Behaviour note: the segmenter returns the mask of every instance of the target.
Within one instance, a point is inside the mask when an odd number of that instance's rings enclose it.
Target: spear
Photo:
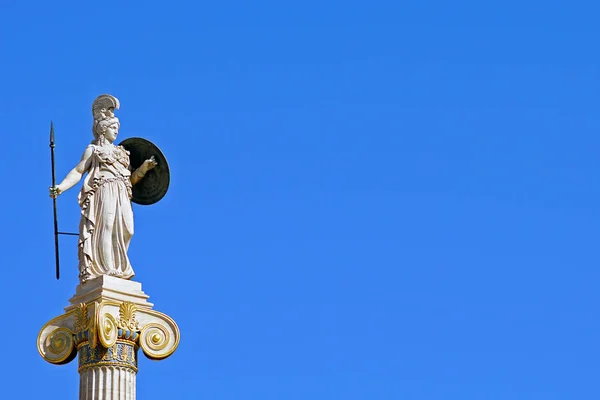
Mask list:
[[[53,196],[53,203],[54,225],[55,252],[56,268],[56,277],[57,281],[60,277],[59,256],[59,238],[57,214],[57,201],[56,196]],[[55,161],[54,150],[55,146],[54,139],[54,130],[53,123],[51,120],[50,133],[50,143],[51,155],[52,177],[52,185],[53,189],[56,185],[55,170]]]
[[[56,192],[54,192],[53,199],[54,228],[55,248],[56,270],[56,280],[60,279],[59,256],[59,235],[79,236],[79,233],[61,232],[58,230],[57,207]],[[53,123],[51,120],[50,133],[51,164],[52,168],[52,188],[55,188],[56,184],[55,171],[55,163],[54,150],[55,146],[54,139],[54,130]]]

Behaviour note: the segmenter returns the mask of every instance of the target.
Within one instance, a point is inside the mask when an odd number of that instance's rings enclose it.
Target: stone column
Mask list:
[[[136,396],[137,350],[133,344],[123,341],[118,341],[113,347],[108,349],[98,348],[92,349],[88,343],[79,348],[80,400],[134,400]]]
[[[152,310],[152,304],[147,301],[148,296],[143,293],[140,283],[107,276],[102,276],[79,286],[64,314],[48,322],[41,330],[38,337],[38,350],[46,361],[56,364],[66,364],[78,356],[80,379],[80,400],[136,400],[137,349],[141,349],[148,358],[159,360],[167,357],[175,351],[179,342],[179,330],[174,321],[164,314]]]

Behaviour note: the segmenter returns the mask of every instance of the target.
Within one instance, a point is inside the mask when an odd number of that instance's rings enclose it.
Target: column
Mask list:
[[[66,364],[78,357],[78,370],[80,374],[80,400],[136,400],[136,377],[138,370],[138,352],[140,348],[149,359],[160,360],[171,355],[178,347],[180,335],[179,330],[175,322],[165,314],[152,310],[152,304],[146,301],[147,297],[142,291],[140,283],[104,276],[78,287],[76,295],[71,299],[71,305],[65,308],[66,313],[53,319],[43,326],[38,336],[38,352],[48,362],[59,365]]]
[[[78,347],[80,382],[80,400],[135,400],[137,365],[137,349],[135,343],[119,340],[112,347],[107,349],[100,346],[92,349],[88,341]]]

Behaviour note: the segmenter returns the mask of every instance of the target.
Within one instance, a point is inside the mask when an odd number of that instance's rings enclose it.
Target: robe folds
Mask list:
[[[120,146],[99,146],[91,143],[93,151],[88,172],[78,197],[81,210],[81,217],[79,229],[79,278],[82,283],[101,275],[110,275],[128,279],[133,277],[134,273],[127,254],[129,245],[134,232],[133,215],[131,201],[131,190],[129,156],[129,152]]]

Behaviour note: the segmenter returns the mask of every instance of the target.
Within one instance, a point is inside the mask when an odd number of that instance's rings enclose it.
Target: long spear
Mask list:
[[[56,269],[56,277],[57,281],[60,277],[59,256],[59,235],[79,236],[79,233],[61,232],[58,230],[57,207],[57,203],[56,198],[57,196],[56,191],[52,197],[53,199],[54,227],[55,247]],[[54,139],[54,130],[53,123],[51,120],[50,133],[51,164],[52,166],[52,188],[55,188],[56,184],[55,171],[55,163],[54,150],[55,146]]]
[[[53,196],[53,202],[54,224],[55,252],[56,266],[56,277],[57,281],[60,277],[59,256],[59,234],[58,230],[57,209],[57,201],[56,196]],[[50,133],[50,144],[51,154],[52,176],[52,185],[53,189],[56,185],[55,170],[55,161],[54,150],[55,146],[54,139],[54,130],[53,123],[51,120]]]

